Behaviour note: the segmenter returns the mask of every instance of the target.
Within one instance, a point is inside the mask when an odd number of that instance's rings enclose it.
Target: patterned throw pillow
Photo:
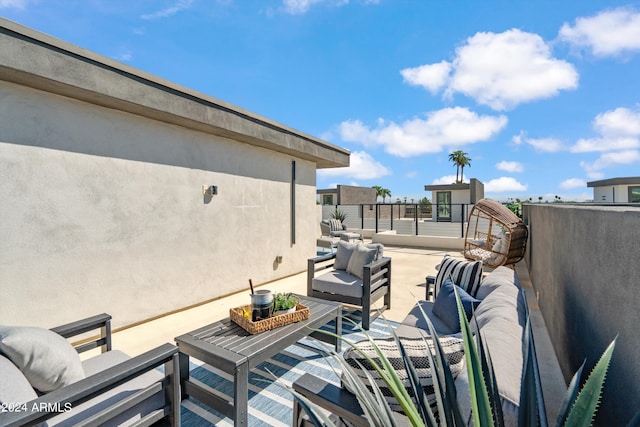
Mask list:
[[[410,338],[402,337],[400,341],[415,367],[422,386],[426,394],[429,404],[433,405],[436,401],[429,361],[427,354],[427,342],[432,352],[435,351],[431,337],[423,338]],[[363,369],[366,369],[380,389],[392,410],[402,412],[402,408],[393,395],[385,382],[370,363],[356,350],[350,348],[344,352],[344,359],[354,370],[357,375],[372,392],[372,388]],[[413,395],[408,377],[400,351],[393,337],[372,340],[389,360],[411,397]],[[462,339],[455,337],[440,337],[439,340],[444,352],[454,380],[464,367],[464,348]],[[381,363],[375,349],[370,341],[362,341],[355,344],[359,349],[376,363]]]
[[[343,227],[341,221],[337,219],[329,219],[329,224],[331,232],[332,231],[343,231]]]
[[[435,294],[436,296],[446,278],[451,277],[455,284],[464,289],[470,295],[474,297],[476,296],[482,277],[482,261],[477,261],[473,262],[453,258],[446,254],[439,267],[439,270],[435,280]]]

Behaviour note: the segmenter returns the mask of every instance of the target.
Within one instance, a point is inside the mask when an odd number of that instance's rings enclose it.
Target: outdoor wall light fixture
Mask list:
[[[209,186],[203,185],[202,187],[203,195],[209,196],[213,196],[218,194],[218,187],[214,185]]]

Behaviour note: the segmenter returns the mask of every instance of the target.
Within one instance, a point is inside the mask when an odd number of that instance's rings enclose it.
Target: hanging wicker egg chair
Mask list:
[[[491,199],[481,199],[475,204],[470,213],[465,237],[464,250],[464,257],[470,260],[481,260],[486,267],[493,268],[504,265],[512,265],[524,258],[528,236],[528,229],[521,219],[499,202]]]

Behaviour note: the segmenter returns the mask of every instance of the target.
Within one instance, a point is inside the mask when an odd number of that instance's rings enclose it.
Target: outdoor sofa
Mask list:
[[[53,426],[99,425],[113,426],[122,425],[150,425],[161,421],[164,425],[180,426],[180,401],[178,348],[168,343],[135,357],[130,357],[120,351],[111,349],[111,315],[101,314],[48,330],[43,328],[27,327],[0,326],[0,403],[5,411],[0,411],[0,426],[44,425]],[[103,352],[81,362],[78,353],[98,348]],[[66,339],[72,337],[87,337],[74,347]]]
[[[436,287],[441,288],[435,301],[420,300],[395,330],[403,341],[418,338],[427,331],[426,323],[419,308],[418,303],[432,322],[440,338],[453,350],[447,356],[451,367],[452,361],[449,357],[456,352],[453,363],[457,363],[457,369],[451,368],[457,375],[455,382],[458,399],[467,422],[471,420],[471,412],[466,365],[460,363],[460,345],[455,342],[461,336],[455,324],[456,319],[449,315],[455,305],[455,299],[451,299],[451,283],[443,288],[446,277],[466,277],[471,283],[457,283],[476,299],[471,326],[474,334],[480,332],[491,355],[506,425],[517,425],[518,412],[523,361],[523,334],[527,314],[526,301],[515,270],[501,266],[482,278],[482,272],[470,274],[471,269],[477,270],[477,263],[445,258],[440,266],[439,274],[436,278]],[[354,395],[348,391],[307,373],[297,380],[293,386],[295,390],[344,420],[359,426],[369,425]],[[305,413],[298,404],[294,401],[294,423],[299,421],[304,424]],[[423,386],[430,382],[430,371],[421,380]],[[388,338],[380,341],[388,344]],[[443,309],[450,311],[442,314]],[[427,300],[429,290],[427,286]]]

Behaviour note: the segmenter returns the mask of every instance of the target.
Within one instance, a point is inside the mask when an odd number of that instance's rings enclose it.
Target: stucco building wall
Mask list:
[[[0,83],[0,201],[2,262],[0,266],[3,294],[0,322],[53,324],[68,320],[67,308],[73,309],[75,317],[107,310],[119,324],[127,324],[246,288],[249,278],[261,283],[301,271],[314,250],[315,224],[304,219],[315,216],[315,163],[296,160],[296,244],[291,246],[291,157],[260,148],[99,107],[7,83]],[[219,194],[208,198],[202,194],[202,185],[217,185]],[[274,262],[277,255],[284,256],[282,265]]]
[[[249,288],[248,279],[259,284],[306,270],[306,259],[315,253],[316,224],[316,168],[348,166],[350,152],[255,114],[137,70],[0,18],[0,287],[0,324],[28,324],[50,327],[101,312],[111,313],[118,328]],[[217,186],[218,195],[203,195],[203,187]]]

